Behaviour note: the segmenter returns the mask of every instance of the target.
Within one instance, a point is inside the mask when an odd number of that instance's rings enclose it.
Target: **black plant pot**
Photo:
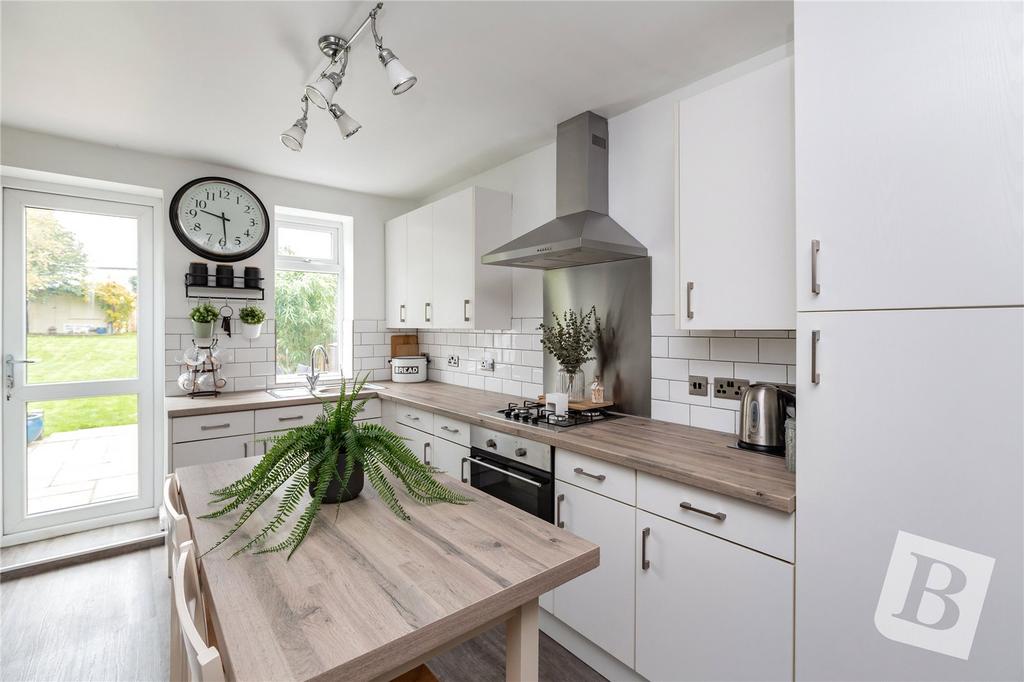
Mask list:
[[[341,489],[341,479],[343,475],[347,456],[346,452],[342,451],[338,457],[337,466],[337,476],[329,485],[322,502],[328,504],[343,503],[357,498],[364,486],[364,474],[362,465],[358,461],[354,466],[346,488]],[[311,477],[309,488],[310,495],[314,495],[317,481]]]

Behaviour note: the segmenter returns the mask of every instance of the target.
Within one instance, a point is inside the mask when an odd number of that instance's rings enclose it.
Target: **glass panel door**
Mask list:
[[[3,535],[50,528],[59,533],[70,529],[69,524],[99,525],[105,519],[154,506],[155,450],[152,436],[154,395],[152,243],[153,209],[148,206],[29,191],[5,189],[4,193],[3,410]]]

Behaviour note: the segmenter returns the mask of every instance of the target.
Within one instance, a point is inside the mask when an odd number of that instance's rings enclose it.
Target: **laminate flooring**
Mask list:
[[[166,576],[166,561],[163,547],[156,547],[0,583],[0,679],[9,682],[161,681],[167,679],[170,581]],[[499,626],[430,661],[428,665],[441,682],[500,682],[504,680],[504,626]],[[598,682],[604,678],[541,632],[540,653],[540,680],[544,682]]]

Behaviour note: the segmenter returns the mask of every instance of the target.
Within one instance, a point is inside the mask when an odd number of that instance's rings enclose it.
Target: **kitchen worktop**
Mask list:
[[[794,512],[796,507],[795,476],[786,470],[783,458],[736,449],[736,435],[633,416],[557,431],[525,426],[496,414],[509,402],[520,402],[520,397],[435,382],[404,384],[381,382],[382,390],[364,391],[364,397],[375,397],[417,407],[458,420],[544,443],[788,513]],[[216,398],[169,397],[164,400],[168,416],[175,417],[315,403],[320,401],[315,397],[278,399],[262,391],[224,394]],[[494,413],[495,417],[481,416],[481,412]]]

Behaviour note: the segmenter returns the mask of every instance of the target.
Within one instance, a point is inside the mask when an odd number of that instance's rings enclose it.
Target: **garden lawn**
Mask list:
[[[82,336],[34,335],[28,336],[28,357],[37,360],[37,364],[27,366],[27,381],[31,384],[78,381],[133,378],[137,376],[137,338],[135,334]],[[137,423],[137,396],[124,395],[29,403],[28,411],[44,411],[44,436],[54,433],[84,429]]]

